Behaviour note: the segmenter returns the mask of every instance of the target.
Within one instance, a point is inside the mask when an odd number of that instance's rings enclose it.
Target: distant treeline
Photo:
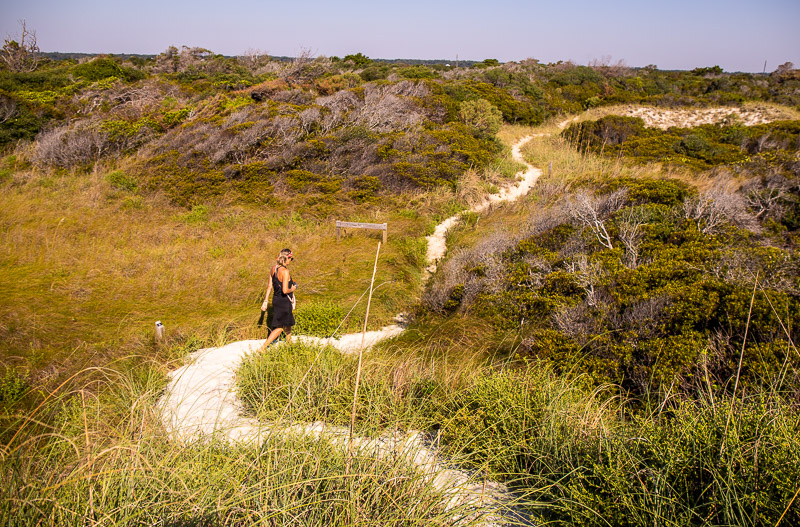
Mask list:
[[[464,67],[470,67],[482,61],[471,60],[451,59],[387,59],[375,58],[370,60],[374,62],[393,64],[420,65],[453,65],[457,64]],[[39,55],[56,61],[67,60],[72,60],[91,59],[105,54],[95,53],[52,52],[43,52]],[[158,54],[115,53],[114,53],[110,53],[105,55],[118,58],[122,60],[129,60],[133,58],[144,60],[151,60],[156,58]],[[292,61],[298,57],[284,56],[271,56],[272,60],[285,61]],[[235,58],[241,55],[222,55],[226,58]]]

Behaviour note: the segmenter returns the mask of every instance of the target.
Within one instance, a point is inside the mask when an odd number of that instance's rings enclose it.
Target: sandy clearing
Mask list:
[[[690,128],[705,124],[717,124],[735,122],[749,126],[792,118],[787,113],[777,108],[757,105],[741,107],[693,108],[677,108],[673,109],[630,105],[614,110],[613,114],[636,117],[641,117],[647,127],[666,129],[670,127]]]

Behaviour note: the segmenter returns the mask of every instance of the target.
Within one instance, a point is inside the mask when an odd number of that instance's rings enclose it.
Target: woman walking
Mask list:
[[[261,313],[257,325],[262,326],[266,317],[268,309],[270,297],[272,296],[274,290],[273,285],[273,278],[278,266],[277,261],[271,268],[269,272],[269,277],[267,283],[267,288],[264,300],[261,307]],[[285,248],[279,254],[279,258],[282,256],[288,256],[292,254],[291,249]]]
[[[267,347],[284,332],[288,343],[291,339],[291,329],[295,322],[293,314],[294,293],[298,285],[292,280],[287,265],[293,261],[293,253],[288,249],[284,249],[279,256],[271,274],[271,284],[273,291],[273,308],[272,325],[273,329],[261,350]]]

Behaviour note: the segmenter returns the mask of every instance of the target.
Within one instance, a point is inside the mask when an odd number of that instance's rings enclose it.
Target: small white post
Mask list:
[[[157,343],[163,342],[164,338],[164,327],[161,321],[156,321],[155,326],[155,339]]]

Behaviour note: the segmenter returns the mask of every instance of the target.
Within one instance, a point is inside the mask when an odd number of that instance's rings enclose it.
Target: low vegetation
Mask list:
[[[444,509],[443,495],[404,463],[357,457],[347,471],[344,453],[322,442],[279,436],[273,437],[257,448],[236,447],[222,441],[175,443],[162,434],[155,405],[164,384],[164,365],[133,356],[126,365],[79,373],[72,381],[51,394],[45,404],[26,416],[4,417],[0,503],[0,518],[5,525],[83,526],[88,521],[104,525],[233,525],[237,524],[290,525],[360,524],[367,525],[445,523],[470,513],[466,508]]]
[[[0,340],[0,519],[8,525],[305,525],[468,524],[477,520],[466,507],[445,510],[442,494],[404,462],[358,457],[348,469],[345,453],[325,442],[277,433],[255,449],[212,438],[183,444],[167,438],[155,408],[170,372],[200,348],[266,336],[256,324],[270,264],[281,247],[293,247],[298,288],[297,332],[325,337],[361,329],[378,235],[356,231],[335,242],[333,219],[389,223],[389,242],[382,248],[369,328],[381,327],[402,311],[413,319],[405,333],[365,357],[356,409],[356,433],[371,436],[419,430],[448,464],[470,470],[475,480],[502,480],[511,491],[512,524],[528,516],[557,525],[793,525],[799,523],[800,446],[797,257],[798,212],[798,71],[786,64],[770,75],[726,73],[714,66],[681,73],[603,63],[475,62],[465,66],[375,61],[365,56],[272,58],[258,51],[232,59],[201,48],[170,48],[156,57],[45,58],[28,36],[0,52],[0,190]],[[262,421],[349,424],[357,361],[332,350],[294,344],[249,357],[237,372],[238,392],[249,413]],[[755,101],[776,105],[786,119],[747,126],[734,115],[719,124],[654,129],[638,118],[613,113],[623,105],[650,105],[659,109],[741,107]],[[483,216],[464,211],[519,171],[508,150],[514,139],[541,132],[523,151],[545,173],[530,196]],[[439,221],[459,212],[462,221],[448,236],[448,254],[434,277],[424,285],[425,238]],[[592,112],[561,130],[554,124],[588,108]],[[153,342],[155,319],[166,324],[166,341]]]
[[[794,509],[783,516],[795,493],[798,473],[798,413],[780,397],[780,387],[769,388],[743,398],[732,399],[716,386],[690,399],[653,394],[645,399],[614,396],[615,388],[610,384],[588,389],[581,374],[570,380],[541,362],[515,363],[486,361],[483,354],[453,356],[453,347],[433,336],[415,341],[407,338],[380,353],[372,353],[365,363],[357,408],[357,433],[377,435],[394,430],[424,429],[448,462],[475,469],[479,477],[506,480],[515,494],[514,504],[537,518],[560,525],[707,525],[774,525],[782,519],[790,525],[800,517]],[[329,348],[320,349],[296,345],[253,357],[240,368],[239,391],[245,403],[262,419],[274,422],[323,421],[346,426],[349,422],[357,361]]]

